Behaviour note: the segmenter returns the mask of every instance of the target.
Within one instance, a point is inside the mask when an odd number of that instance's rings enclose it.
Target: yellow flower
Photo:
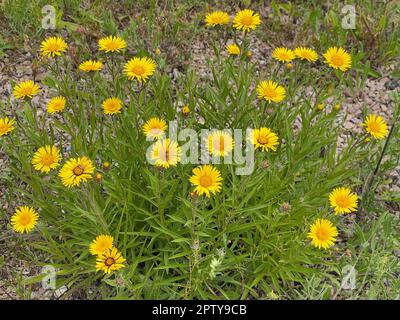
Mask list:
[[[59,150],[54,146],[47,145],[39,148],[35,153],[32,160],[32,163],[35,169],[42,172],[47,173],[52,169],[55,169],[58,165],[59,167],[60,155]]]
[[[120,52],[125,48],[126,48],[126,44],[125,40],[120,37],[114,36],[107,36],[109,37],[101,38],[98,42],[98,46],[100,51],[104,51],[107,53],[111,52],[115,52],[119,53]]]
[[[61,96],[57,96],[59,97],[55,97],[50,100],[47,105],[47,112],[51,114],[59,112],[64,110],[66,104],[66,100],[65,97]]]
[[[340,69],[341,71],[345,71],[349,69],[351,66],[351,58],[350,54],[347,53],[345,49],[341,48],[334,47],[330,47],[323,55],[325,59],[325,61],[324,62],[334,69]]]
[[[157,139],[161,138],[164,134],[166,129],[167,129],[167,125],[165,121],[163,119],[157,118],[151,118],[145,123],[143,127],[143,131],[147,138],[152,138]]]
[[[260,99],[264,98],[267,102],[271,102],[272,101],[277,103],[278,102],[282,101],[285,97],[286,93],[284,88],[277,83],[271,80],[267,80],[269,81],[263,81],[257,86],[257,90],[259,99]]]
[[[40,49],[42,56],[52,57],[57,56],[59,56],[68,49],[68,46],[66,42],[60,37],[51,37],[42,41]]]
[[[111,98],[109,98],[104,101],[103,100],[102,106],[104,110],[104,114],[112,115],[120,113],[122,108],[122,102],[120,99],[113,97]]]
[[[222,179],[221,175],[218,169],[217,169],[211,165],[203,165],[193,169],[193,174],[189,180],[195,186],[194,192],[199,195],[206,194],[207,197],[210,197],[210,193],[214,194],[221,191]]]
[[[118,270],[124,267],[125,267],[124,262],[126,261],[123,257],[121,253],[114,247],[108,250],[107,250],[97,257],[96,262],[96,271],[102,271],[106,274],[108,274],[112,272],[113,271]]]
[[[95,240],[92,241],[89,247],[89,250],[92,255],[102,255],[104,252],[113,248],[113,243],[114,239],[112,236],[108,235],[98,235]]]
[[[28,98],[32,99],[38,92],[40,88],[37,84],[36,84],[31,80],[27,80],[29,81],[24,81],[16,85],[13,89],[14,95],[16,99],[23,99]]]
[[[142,81],[146,82],[149,77],[154,74],[155,69],[156,65],[155,61],[150,58],[146,57],[142,58],[134,57],[127,62],[124,67],[124,72],[127,76],[129,80],[133,80],[136,79],[140,82]]]
[[[295,56],[300,59],[302,60],[306,60],[309,62],[313,62],[317,60],[318,59],[318,55],[316,51],[310,48],[302,47],[297,47],[294,51]]]
[[[334,245],[338,232],[337,228],[330,221],[326,219],[317,219],[314,224],[311,224],[310,231],[307,236],[308,238],[312,239],[312,244],[316,247],[320,249],[326,249]]]
[[[15,129],[14,124],[14,120],[7,117],[3,118],[0,118],[0,137],[7,134]]]
[[[280,62],[286,63],[292,61],[295,57],[295,55],[293,51],[289,49],[283,47],[279,47],[274,50],[272,55],[274,59]]]
[[[226,48],[227,52],[231,55],[239,55],[240,53],[240,48],[235,44],[230,44],[226,46]]]
[[[205,18],[205,22],[207,26],[211,26],[214,27],[220,25],[225,25],[229,23],[230,19],[228,13],[221,11],[214,11],[214,12],[207,14]]]
[[[67,187],[78,186],[82,183],[92,178],[92,175],[94,171],[94,168],[91,160],[86,157],[80,157],[78,158],[73,158],[68,160],[64,165],[60,171],[59,176],[61,178],[63,185]]]
[[[184,116],[187,116],[190,112],[190,108],[186,105],[184,106],[183,107],[181,111]]]
[[[317,107],[318,112],[319,111],[323,111],[324,107],[324,105],[322,104],[318,104]]]
[[[353,193],[350,188],[342,187],[338,187],[331,192],[329,196],[330,205],[334,210],[335,214],[342,214],[349,213],[357,211],[357,206],[358,198],[357,194]]]
[[[336,104],[334,107],[335,110],[338,111],[341,109],[341,105],[340,104]]]
[[[110,169],[111,165],[110,163],[106,161],[106,162],[103,163],[103,170],[106,171]]]
[[[261,128],[252,130],[251,135],[251,141],[255,146],[256,149],[259,148],[263,151],[270,151],[267,149],[270,149],[274,151],[276,151],[276,147],[279,143],[278,140],[278,136],[268,128],[264,127]]]
[[[388,134],[388,127],[384,119],[380,116],[378,116],[373,114],[368,116],[367,117],[364,122],[363,125],[368,133],[377,139],[381,139],[385,138]]]
[[[39,217],[37,213],[33,208],[26,206],[22,206],[15,210],[16,211],[11,218],[11,223],[14,231],[20,233],[29,233],[35,226]]]
[[[155,161],[155,165],[159,167],[169,168],[171,166],[176,166],[179,161],[180,161],[181,157],[181,149],[176,142],[172,141],[168,139],[161,139],[154,143],[151,153],[151,160]]]
[[[103,65],[104,64],[100,61],[88,60],[79,65],[79,70],[87,72],[99,71],[102,69]]]
[[[207,146],[208,150],[211,155],[223,156],[227,155],[232,151],[234,146],[234,142],[232,136],[228,132],[219,130],[210,133],[207,138],[208,142]]]
[[[252,10],[246,9],[238,12],[235,16],[233,22],[233,27],[239,30],[248,31],[254,30],[261,23],[259,14],[255,13]]]
[[[289,62],[291,63],[287,63],[286,66],[286,68],[289,70],[293,69],[293,63]]]

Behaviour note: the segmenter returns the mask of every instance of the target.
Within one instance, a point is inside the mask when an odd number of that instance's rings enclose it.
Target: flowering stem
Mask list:
[[[360,205],[360,213],[362,210],[362,205],[364,201],[367,197],[370,191],[372,185],[377,175],[383,160],[385,154],[392,136],[396,126],[400,119],[400,109],[399,107],[396,113],[397,115],[395,118],[395,120],[392,125],[379,158],[373,173],[367,179],[362,191],[362,200],[363,200]]]

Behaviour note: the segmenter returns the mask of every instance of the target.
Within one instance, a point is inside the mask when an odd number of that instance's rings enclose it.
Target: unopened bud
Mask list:
[[[103,165],[103,170],[106,171],[110,168],[111,164],[108,162],[104,162]]]
[[[270,164],[268,160],[264,160],[262,164],[262,167],[266,169],[267,168],[271,165]]]
[[[99,182],[102,180],[103,176],[102,174],[98,173],[95,175],[95,179],[98,183]]]
[[[187,116],[190,112],[190,110],[188,106],[186,104],[182,109],[182,111],[181,111],[184,116]]]

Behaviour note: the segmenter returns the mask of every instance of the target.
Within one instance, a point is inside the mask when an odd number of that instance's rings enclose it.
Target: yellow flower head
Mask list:
[[[345,49],[341,48],[334,47],[330,47],[323,55],[325,59],[325,61],[324,62],[334,69],[338,69],[342,71],[344,71],[348,70],[351,66],[351,55],[347,53]]]
[[[221,11],[214,11],[214,12],[207,14],[205,18],[205,22],[207,26],[211,26],[213,27],[221,25],[225,25],[229,23],[230,19],[228,13]]]
[[[209,198],[211,193],[214,194],[221,191],[222,179],[221,175],[218,169],[217,169],[211,165],[203,165],[193,169],[193,174],[189,180],[195,187],[194,192],[198,195],[206,194]]]
[[[124,262],[126,261],[123,257],[121,253],[114,247],[108,250],[107,250],[97,257],[96,262],[96,271],[102,271],[106,274],[108,274],[112,272],[113,271],[118,270],[124,267],[125,267]]]
[[[295,55],[293,51],[289,49],[283,47],[279,47],[275,49],[274,50],[272,54],[272,55],[274,59],[280,62],[285,63],[292,61],[295,57]]]
[[[166,129],[167,129],[167,123],[162,119],[156,117],[150,119],[145,123],[143,127],[143,131],[147,138],[152,138],[157,139],[161,138],[164,134]]]
[[[60,171],[59,176],[61,178],[63,185],[67,187],[78,186],[82,183],[92,178],[92,175],[94,171],[94,168],[91,160],[86,157],[80,157],[78,158],[73,158],[68,160],[64,165]]]
[[[327,249],[334,245],[338,232],[337,228],[327,219],[317,219],[314,224],[311,225],[310,230],[307,236],[308,238],[312,239],[312,243],[315,247],[320,248]]]
[[[154,74],[156,66],[156,65],[155,61],[150,58],[146,57],[141,58],[135,57],[134,57],[127,62],[124,67],[124,72],[130,81],[131,80],[137,79],[140,83],[142,81],[146,82],[149,77]]]
[[[219,130],[210,133],[207,138],[208,142],[207,146],[208,150],[211,155],[222,156],[228,155],[233,149],[234,145],[234,142],[232,136],[228,132]]]
[[[252,10],[246,9],[238,12],[235,16],[233,22],[233,27],[239,30],[248,31],[254,30],[261,22],[259,14],[255,13]]]
[[[106,161],[106,162],[103,163],[103,170],[106,171],[110,169],[111,165],[110,163]]]
[[[267,80],[269,81],[263,81],[258,85],[256,89],[258,94],[259,99],[263,99],[263,98],[268,102],[275,102],[277,103],[281,101],[285,98],[286,92],[284,88],[277,83],[271,80]]]
[[[37,213],[33,208],[27,206],[23,206],[18,208],[11,218],[11,224],[13,228],[14,231],[20,233],[29,233],[35,226],[39,217]]]
[[[169,168],[171,166],[176,166],[181,158],[181,149],[176,142],[172,141],[168,139],[161,139],[154,143],[151,153],[151,158],[155,163],[156,166],[159,167]]]
[[[342,187],[338,187],[331,192],[329,196],[330,205],[334,210],[335,214],[342,214],[349,213],[357,211],[357,206],[358,198],[357,194],[353,193],[350,188]]]
[[[23,99],[28,98],[32,99],[38,92],[40,88],[37,84],[36,84],[31,80],[27,80],[29,81],[24,81],[18,84],[13,88],[13,92],[16,99]]]
[[[385,138],[388,134],[388,127],[384,119],[380,116],[378,116],[373,114],[368,116],[367,117],[364,122],[363,125],[364,126],[366,131],[375,138],[377,139],[381,139]]]
[[[54,146],[47,145],[39,148],[35,153],[32,160],[32,163],[35,169],[42,172],[47,173],[52,169],[54,169],[59,166],[60,157],[60,153],[58,149]]]
[[[318,55],[316,51],[310,48],[302,47],[297,47],[294,51],[295,56],[300,59],[302,60],[306,60],[309,62],[313,62],[317,60],[318,59]]]
[[[113,248],[113,243],[114,239],[112,236],[108,235],[98,235],[91,243],[89,247],[89,250],[92,255],[102,255],[104,252]]]
[[[53,98],[48,102],[47,107],[47,112],[51,114],[63,111],[65,107],[66,103],[66,101],[65,97],[61,96],[58,96]]]
[[[14,124],[14,120],[7,117],[3,118],[0,118],[0,137],[7,134],[15,129]]]
[[[226,46],[226,49],[229,55],[239,55],[240,53],[240,48],[235,44],[230,44]]]
[[[112,53],[117,52],[117,53],[121,52],[125,47],[126,49],[126,44],[125,40],[120,37],[114,36],[107,36],[109,37],[101,38],[98,42],[98,46],[100,51],[103,51],[107,53],[112,52]]]
[[[183,107],[181,111],[184,116],[187,116],[190,112],[190,108],[186,105],[184,106]]]
[[[42,41],[40,49],[42,56],[52,57],[57,56],[59,56],[68,49],[68,46],[66,42],[60,37],[51,37]]]
[[[100,61],[91,60],[87,60],[79,65],[79,70],[86,72],[90,72],[99,71],[103,68],[103,63]]]
[[[251,135],[251,141],[254,145],[256,149],[259,148],[263,151],[270,151],[267,149],[270,149],[274,151],[276,151],[276,147],[279,143],[278,140],[278,136],[268,128],[264,127],[261,128],[252,130]]]
[[[113,97],[111,98],[107,98],[107,99],[103,101],[102,105],[104,113],[105,114],[112,115],[120,113],[123,105],[122,101],[120,99]]]

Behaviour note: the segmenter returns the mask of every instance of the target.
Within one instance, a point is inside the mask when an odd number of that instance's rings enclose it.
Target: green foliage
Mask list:
[[[21,248],[33,248],[42,252],[38,266],[50,264],[57,268],[57,287],[68,286],[64,299],[83,289],[87,298],[182,299],[267,299],[284,298],[325,299],[336,297],[341,277],[341,268],[346,264],[355,264],[365,283],[377,274],[366,293],[360,288],[352,297],[386,298],[395,296],[398,281],[395,277],[396,261],[387,252],[397,246],[395,222],[386,212],[372,224],[370,231],[357,224],[354,240],[327,251],[320,251],[312,247],[306,237],[310,225],[316,218],[324,217],[336,222],[340,231],[346,228],[346,217],[333,216],[327,201],[329,192],[336,186],[348,185],[359,192],[363,184],[364,177],[376,161],[375,154],[382,149],[381,143],[364,143],[364,135],[348,139],[346,147],[338,148],[337,140],[342,131],[342,123],[332,105],[341,102],[343,88],[361,88],[368,76],[379,76],[367,61],[372,57],[368,49],[353,54],[354,68],[342,76],[322,64],[314,68],[308,63],[296,63],[292,71],[273,62],[260,68],[244,55],[237,58],[226,58],[220,43],[213,40],[215,55],[208,58],[208,79],[191,70],[174,82],[164,73],[169,62],[167,49],[156,57],[158,70],[146,85],[140,86],[128,81],[122,74],[122,67],[129,55],[101,56],[107,67],[108,77],[98,74],[93,77],[76,72],[76,63],[67,56],[47,65],[51,73],[44,82],[58,94],[68,98],[67,111],[58,116],[41,115],[36,104],[24,103],[12,109],[19,126],[13,134],[2,139],[1,146],[10,159],[9,172],[1,172],[0,176],[9,189],[7,203],[34,206],[40,212],[40,223],[33,235],[21,237]],[[217,165],[224,179],[221,193],[209,199],[190,195],[193,189],[188,180],[195,165],[179,165],[175,168],[160,169],[148,164],[145,153],[150,144],[142,133],[142,123],[153,116],[177,121],[180,129],[187,127],[197,131],[208,128],[252,128],[267,126],[277,133],[281,141],[277,152],[255,153],[255,170],[248,176],[236,176],[235,165]],[[182,50],[182,61],[190,59],[190,43],[201,30],[202,13],[194,17],[190,23],[184,18],[188,8],[201,7],[194,1],[162,6],[156,1],[125,2],[119,14],[112,15],[99,4],[103,1],[92,1],[85,9],[74,1],[63,1],[59,3],[65,28],[82,25],[91,30],[99,29],[108,34],[115,34],[124,26],[122,34],[141,56],[149,55],[156,47],[166,48],[170,45]],[[269,32],[259,37],[265,41],[281,35],[279,18],[283,15],[306,17],[304,23],[296,32],[301,40],[312,30],[316,34],[304,45],[314,45],[321,52],[332,45],[354,44],[364,40],[364,29],[346,33],[338,27],[337,5],[328,11],[309,0],[312,7],[273,3]],[[56,144],[62,151],[63,164],[68,158],[86,155],[96,163],[96,171],[104,176],[100,182],[93,180],[77,188],[68,189],[62,185],[56,171],[44,176],[33,170],[31,162],[34,151],[45,144]],[[98,234],[111,234],[127,261],[127,267],[107,276],[95,271],[95,258],[88,253],[88,245]],[[22,9],[24,1],[11,1],[2,12],[8,19],[10,32],[41,37],[41,31],[32,28],[32,21],[40,16],[40,6],[29,3]],[[255,86],[259,81],[272,78],[287,89],[287,100],[272,107],[256,98]],[[112,95],[124,100],[125,106],[121,114],[113,117],[102,114],[101,102]],[[388,39],[390,52],[379,49],[380,57],[390,58],[397,48],[392,38],[383,32],[390,23],[382,19],[376,38]],[[74,39],[85,46],[80,48],[82,57],[94,58],[85,45],[90,36],[73,34]],[[190,105],[191,112],[187,119],[176,111],[180,103]],[[25,286],[40,281],[40,277],[21,280],[21,295],[26,296]],[[127,15],[141,7],[143,13],[131,20]],[[392,144],[388,153],[395,157],[398,144]],[[384,278],[391,282],[390,289],[380,287]],[[345,250],[352,251],[352,258],[341,258]],[[109,171],[101,167],[106,160],[112,164]],[[315,109],[320,102],[326,106],[322,112]],[[326,105],[327,97],[334,97],[334,104]],[[242,49],[252,49],[246,39]],[[369,243],[367,249],[359,250],[363,242]],[[388,195],[389,200],[396,200],[396,195]],[[395,166],[396,159],[391,159],[391,167]],[[146,17],[144,24],[140,16]]]

